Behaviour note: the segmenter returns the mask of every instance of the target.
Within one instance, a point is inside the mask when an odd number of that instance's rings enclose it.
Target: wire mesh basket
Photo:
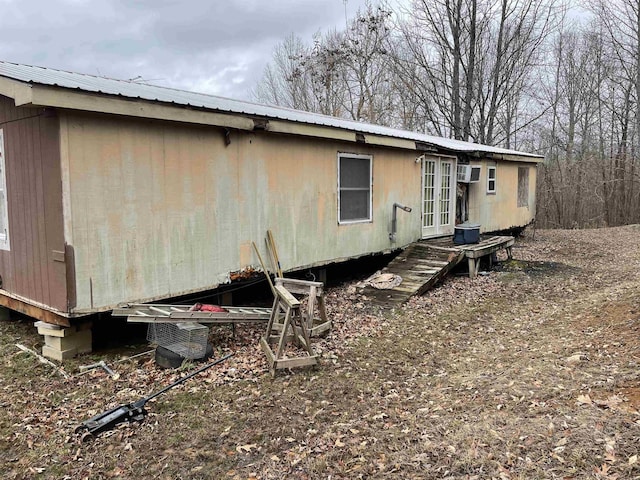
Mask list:
[[[187,322],[183,323],[155,323],[149,324],[147,335],[147,340],[165,348],[187,359],[199,359],[204,357],[206,353],[208,334],[209,330],[207,326],[193,322]]]

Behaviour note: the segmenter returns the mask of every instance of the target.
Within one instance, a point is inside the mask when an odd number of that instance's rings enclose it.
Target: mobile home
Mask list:
[[[483,232],[526,226],[535,218],[536,164],[543,159],[535,155],[313,114],[160,87],[10,63],[0,62],[0,304],[44,321],[68,326],[74,318],[109,310],[124,302],[148,302],[212,289],[229,281],[231,273],[258,264],[251,247],[269,228],[276,234],[283,269],[288,271],[321,266],[374,253],[395,250],[422,238],[452,234],[456,222],[468,221],[480,224]],[[394,204],[411,207],[411,213],[399,212],[392,232]]]

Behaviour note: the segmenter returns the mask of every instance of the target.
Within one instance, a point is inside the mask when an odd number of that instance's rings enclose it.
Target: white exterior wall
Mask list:
[[[524,226],[528,224],[535,218],[536,192],[536,164],[510,161],[497,161],[483,160],[472,164],[482,166],[480,182],[469,184],[469,222],[481,224],[481,232],[488,232]],[[529,170],[528,207],[518,207],[518,167],[527,167]],[[488,166],[496,166],[496,194],[487,193],[487,178]]]
[[[145,301],[214,288],[227,280],[229,272],[259,264],[250,244],[255,241],[265,259],[264,239],[267,228],[273,231],[284,270],[320,264],[400,247],[420,238],[420,165],[415,162],[416,152],[342,142],[263,133],[231,132],[231,145],[225,146],[222,129],[67,112],[61,119],[65,239],[75,252],[76,313],[109,309],[122,302]],[[373,154],[373,222],[338,226],[337,213],[337,152]],[[394,201],[414,208],[411,213],[398,212],[396,244],[388,239]]]

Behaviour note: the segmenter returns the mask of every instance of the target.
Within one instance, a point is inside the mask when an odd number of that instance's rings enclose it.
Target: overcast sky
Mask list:
[[[0,60],[40,66],[123,79],[142,78],[153,84],[241,99],[249,99],[251,89],[261,75],[275,45],[291,31],[308,42],[315,31],[345,27],[345,0],[110,0],[0,0]],[[346,16],[351,17],[365,4],[365,0],[346,0]]]

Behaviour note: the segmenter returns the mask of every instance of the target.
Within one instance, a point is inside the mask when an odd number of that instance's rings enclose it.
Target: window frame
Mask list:
[[[9,219],[8,198],[6,176],[6,152],[4,138],[4,133],[2,128],[0,128],[0,191],[5,192],[0,201],[3,203],[4,218],[0,217],[0,250],[10,251]]]
[[[346,225],[364,223],[373,223],[373,155],[363,154],[359,154],[344,152],[338,152],[337,159],[337,213],[338,225]],[[341,187],[341,177],[340,170],[342,158],[369,160],[369,176],[368,195],[369,204],[368,207],[368,218],[348,220],[342,220],[341,216],[341,192],[348,189]],[[348,190],[363,191],[366,189],[360,188],[349,188]]]
[[[529,194],[530,190],[529,183],[529,166],[518,166],[518,179],[517,202],[517,208],[529,208]]]
[[[496,194],[497,190],[497,166],[493,165],[491,166],[487,166],[487,175],[486,194]],[[491,188],[491,182],[493,182],[493,188]],[[491,176],[491,172],[493,172],[493,177]]]

